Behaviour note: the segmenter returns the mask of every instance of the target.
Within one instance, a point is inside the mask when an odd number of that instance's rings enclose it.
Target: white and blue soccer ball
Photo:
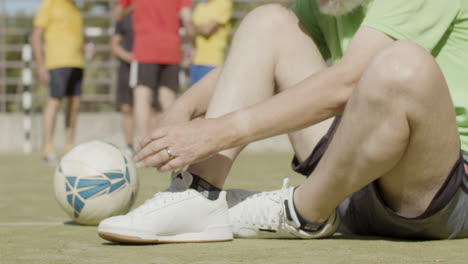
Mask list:
[[[138,178],[135,165],[132,158],[123,153],[118,147],[110,143],[96,140],[81,144],[76,146],[62,158],[56,170],[54,180],[54,187],[56,199],[69,216],[77,223],[85,225],[97,225],[102,220],[111,216],[125,214],[129,211],[135,200],[138,189]]]

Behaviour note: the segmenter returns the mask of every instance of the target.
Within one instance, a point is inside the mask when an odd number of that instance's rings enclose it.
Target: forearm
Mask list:
[[[187,33],[187,36],[190,40],[190,42],[194,42],[194,41],[196,34],[196,29],[194,24],[192,20],[192,17],[190,8],[186,7],[181,10],[179,15],[182,22],[183,27],[184,27]]]
[[[120,47],[119,47],[113,51],[116,56],[120,59],[128,63],[131,63],[133,59],[132,54],[132,53]]]
[[[187,90],[173,105],[169,111],[183,112],[192,119],[205,114],[207,109],[216,85],[217,80],[220,74],[222,66],[221,66],[214,69],[194,85]]]
[[[32,48],[35,60],[36,65],[39,66],[43,66],[44,64],[43,50],[42,35],[42,29],[41,29],[35,28],[32,35]]]
[[[196,33],[205,37],[208,37],[215,33],[219,26],[219,24],[215,21],[214,20],[210,22],[205,24],[195,25]]]
[[[224,145],[223,149],[246,144],[262,139],[298,130],[320,122],[338,114],[342,113],[348,99],[356,83],[356,78],[337,68],[332,68],[324,70],[307,78],[303,81],[281,93],[274,96],[268,100],[244,109],[229,114],[222,117],[217,120],[220,125],[225,128],[225,132],[228,136],[222,139]]]
[[[127,62],[127,63],[131,63],[132,59],[132,53],[126,50],[120,45],[121,41],[121,37],[115,35],[111,37],[111,42],[110,44],[112,53],[120,59]]]
[[[112,13],[112,21],[115,22],[120,20],[124,15],[127,8],[123,7],[122,6],[118,4],[115,8]]]

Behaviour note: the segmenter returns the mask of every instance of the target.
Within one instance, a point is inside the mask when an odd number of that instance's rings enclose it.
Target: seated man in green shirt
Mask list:
[[[245,18],[234,37],[230,53],[223,67],[213,71],[184,94],[166,115],[163,125],[142,142],[136,159],[141,165],[167,171],[190,165],[187,169],[172,177],[172,186],[167,192],[159,194],[128,215],[108,219],[101,223],[98,231],[112,241],[164,242],[170,239],[184,241],[229,240],[221,214],[229,215],[234,235],[240,237],[275,238],[315,238],[331,236],[336,230],[361,235],[372,235],[416,239],[443,239],[468,237],[468,182],[463,155],[468,149],[468,63],[468,1],[411,0],[297,0],[291,11],[279,5],[268,5],[257,8]],[[295,154],[292,168],[308,177],[298,188],[284,186],[281,190],[254,194],[227,210],[223,204],[227,191],[220,191],[234,160],[247,143],[288,132]],[[183,224],[165,219],[186,219],[187,215],[193,216],[192,222]],[[329,130],[318,143],[316,135],[326,126]],[[243,197],[228,190],[227,197]],[[193,119],[204,114],[206,119]]]

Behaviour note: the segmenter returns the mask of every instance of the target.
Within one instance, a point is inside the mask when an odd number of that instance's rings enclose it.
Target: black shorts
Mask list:
[[[387,206],[381,195],[377,184],[371,183],[349,197],[339,205],[338,209],[342,222],[339,231],[356,235],[396,237],[410,239],[442,239],[468,237],[468,179],[466,162],[463,158],[462,152],[459,159],[454,165],[444,184],[438,192],[426,210],[421,216],[414,218],[406,218],[399,215]],[[319,142],[309,157],[301,164],[295,156],[291,166],[296,172],[309,176],[316,167],[328,147],[339,124],[341,117],[336,117],[328,132]]]
[[[118,67],[117,89],[117,94],[116,92],[117,98],[116,97],[117,105],[119,108],[122,104],[126,104],[133,105],[133,94],[132,89],[130,86],[129,80],[130,72],[130,63],[120,62],[119,69]]]
[[[159,87],[164,86],[177,91],[179,86],[179,64],[153,64],[137,63],[133,63],[131,67],[136,67],[136,81],[134,82],[135,86],[141,85],[146,86],[153,89],[155,92]]]
[[[50,97],[60,99],[66,96],[80,96],[83,77],[83,69],[79,68],[71,68],[65,67],[63,68],[58,68],[50,70],[49,69],[50,79],[49,85],[50,89]]]

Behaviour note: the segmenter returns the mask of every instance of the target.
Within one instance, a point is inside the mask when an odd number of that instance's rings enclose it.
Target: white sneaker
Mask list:
[[[98,231],[99,236],[110,241],[136,244],[157,243],[196,242],[221,241],[232,240],[233,236],[230,226],[225,192],[221,192],[219,198],[214,201],[209,200],[198,192],[192,189],[188,189],[192,181],[192,176],[186,172],[182,172],[180,177],[173,173],[171,186],[167,190],[157,193],[143,204],[126,215],[112,217],[104,220],[99,224]]]
[[[54,153],[56,152],[50,152],[45,155],[43,155],[42,159],[48,164],[54,166],[58,165],[59,161],[59,157]]]
[[[228,206],[228,208],[231,208],[235,206],[249,197],[254,195],[260,193],[260,191],[253,191],[241,189],[229,189],[225,190],[226,194],[226,198]]]
[[[286,177],[281,190],[259,193],[249,197],[235,206],[229,209],[229,214],[233,230],[234,236],[242,238],[301,238],[305,239],[316,238],[321,238],[331,236],[338,228],[340,221],[338,214],[334,213],[320,229],[311,232],[300,229],[300,224],[294,209],[293,200],[294,187],[288,187],[288,180]]]

